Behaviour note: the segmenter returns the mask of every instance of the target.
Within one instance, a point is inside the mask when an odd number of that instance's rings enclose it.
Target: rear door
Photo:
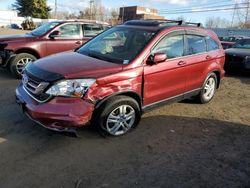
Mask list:
[[[177,96],[182,97],[186,90],[186,82],[188,71],[186,67],[186,60],[184,56],[185,46],[184,42],[184,38],[185,30],[172,32],[163,37],[158,43],[152,50],[151,55],[153,55],[156,53],[165,53],[168,57],[166,61],[158,64],[150,65],[145,65],[144,70],[144,105],[148,105]]]
[[[187,90],[190,91],[197,90],[201,88],[204,80],[204,74],[209,64],[209,59],[211,58],[207,52],[206,43],[206,36],[201,33],[197,33],[192,31],[187,31],[187,33],[185,36],[186,43],[187,45],[186,56],[185,60],[187,64],[189,70],[187,76]]]
[[[67,23],[65,24],[60,26],[53,31],[57,30],[61,33],[60,34],[59,36],[52,39],[48,39],[47,42],[46,47],[47,51],[46,51],[48,56],[49,55],[65,51],[73,50],[81,46],[83,42],[82,25],[79,23]]]

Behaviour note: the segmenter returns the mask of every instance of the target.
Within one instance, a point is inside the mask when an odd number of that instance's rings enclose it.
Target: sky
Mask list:
[[[185,18],[186,20],[196,22],[200,22],[204,23],[208,17],[216,17],[225,18],[230,21],[232,20],[233,11],[208,12],[204,13],[180,14],[165,14],[164,11],[169,11],[179,9],[194,8],[198,8],[201,6],[216,6],[234,3],[236,0],[226,0],[228,1],[222,0],[120,0],[122,1],[116,0],[98,0],[107,8],[118,8],[124,6],[132,6],[136,5],[141,6],[145,6],[150,8],[154,8],[158,9],[160,15],[164,16],[169,19],[173,19],[181,16]],[[89,0],[57,0],[58,4],[58,11],[78,12],[85,7],[89,6]],[[5,10],[11,7],[15,0],[0,0],[0,10]],[[53,10],[55,0],[48,0],[48,4]]]

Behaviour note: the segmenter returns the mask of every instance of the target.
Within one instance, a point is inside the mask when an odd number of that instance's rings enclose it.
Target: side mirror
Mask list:
[[[156,64],[163,62],[167,59],[167,55],[164,53],[157,53],[153,55],[152,54],[148,62],[149,64],[153,64],[151,63]]]
[[[60,36],[60,31],[56,30],[54,31],[51,33],[50,32],[49,38],[53,39]]]

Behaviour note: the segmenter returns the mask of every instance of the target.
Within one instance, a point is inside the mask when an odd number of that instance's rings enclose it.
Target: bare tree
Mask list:
[[[205,23],[205,27],[210,28],[226,28],[230,27],[230,21],[226,19],[218,17],[211,17],[207,18],[207,19]]]
[[[121,21],[119,18],[119,10],[115,9],[111,9],[110,15],[110,19],[108,19],[108,22],[112,25],[116,25],[122,22]]]

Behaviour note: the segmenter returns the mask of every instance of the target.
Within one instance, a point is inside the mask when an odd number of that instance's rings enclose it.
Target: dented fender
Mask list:
[[[142,98],[142,94],[143,72],[143,67],[137,67],[139,68],[134,68],[133,71],[129,70],[127,70],[111,75],[110,75],[100,78],[97,79],[95,84],[89,88],[89,89],[87,93],[84,98],[91,101],[95,104],[99,103],[98,107],[99,106],[101,101],[114,96],[128,93],[132,93],[137,95],[141,98]]]

